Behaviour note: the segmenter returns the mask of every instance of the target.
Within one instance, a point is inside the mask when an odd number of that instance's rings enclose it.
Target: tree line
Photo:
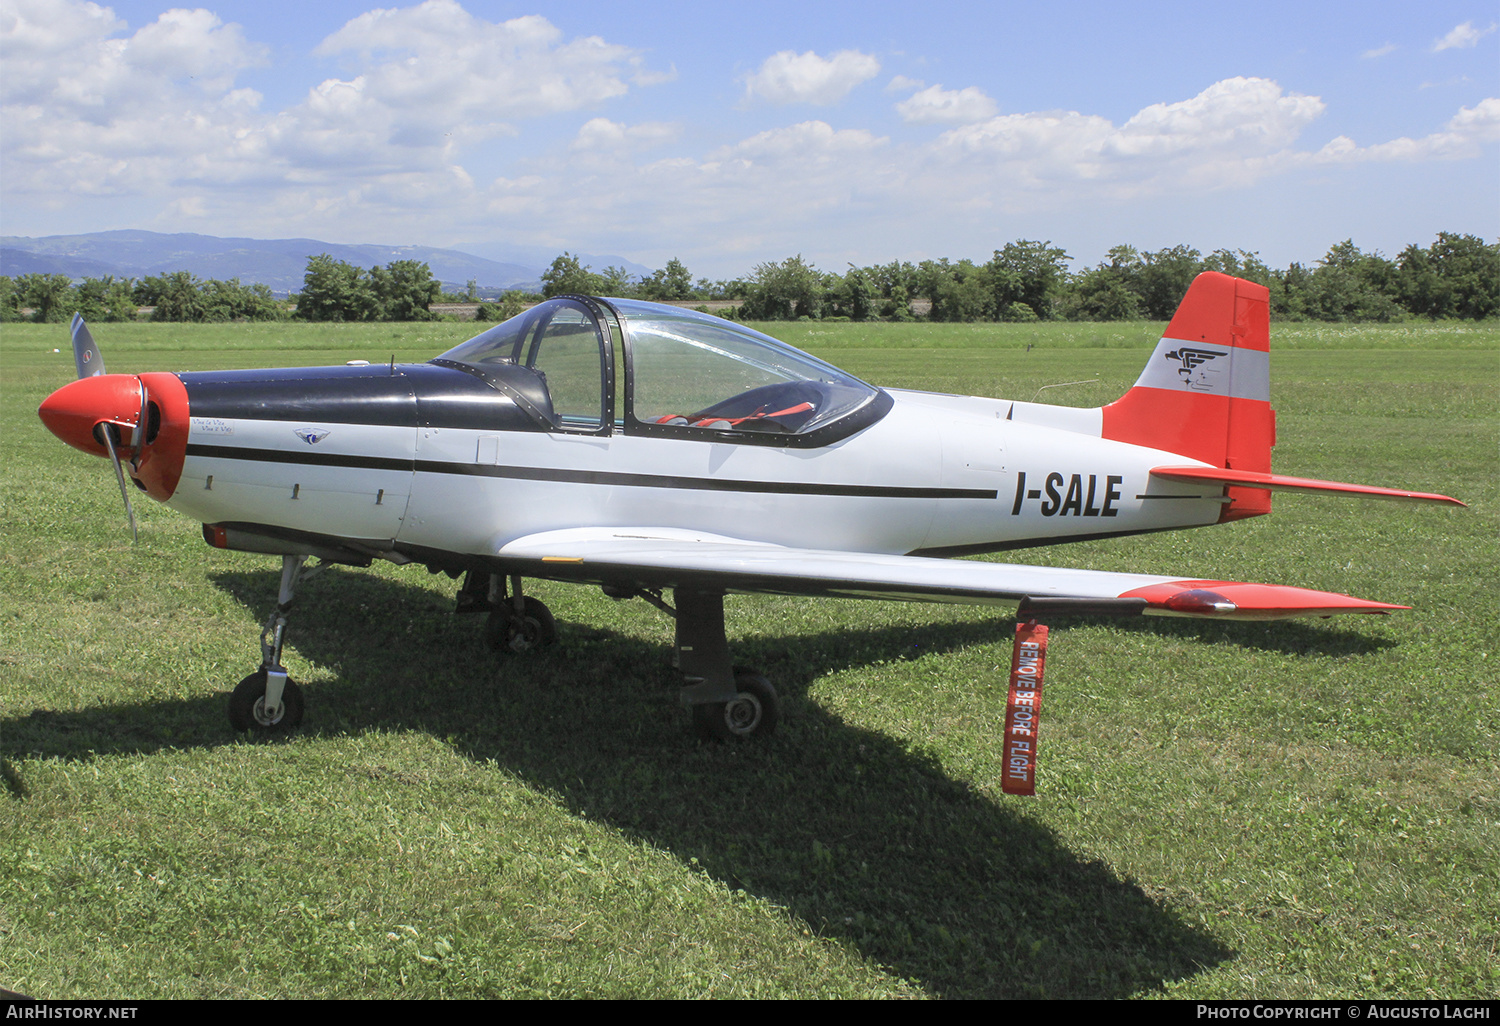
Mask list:
[[[1096,321],[1169,319],[1196,274],[1216,270],[1268,286],[1272,315],[1278,319],[1382,322],[1408,318],[1481,319],[1500,315],[1500,243],[1488,244],[1478,237],[1444,232],[1427,248],[1409,244],[1393,261],[1377,253],[1364,253],[1350,240],[1335,245],[1314,267],[1294,263],[1282,270],[1270,268],[1253,252],[1220,249],[1205,256],[1198,250],[1181,245],[1151,252],[1124,245],[1114,247],[1099,265],[1071,272],[1071,256],[1049,242],[1017,240],[996,251],[988,262],[932,260],[849,267],[843,275],[821,271],[798,256],[757,265],[750,277],[729,281],[694,280],[677,259],[645,278],[632,279],[616,266],[597,274],[568,252],[559,256],[543,276],[544,295],[583,293],[668,301],[734,300],[738,307],[719,311],[746,320],[841,318],[856,320],[914,320],[922,300],[924,319],[949,322],[1064,320]]]
[[[135,321],[141,308],[152,308],[150,320],[168,322],[266,321],[293,318],[312,321],[417,321],[434,319],[430,305],[444,298],[462,301],[462,297],[444,296],[427,263],[405,260],[366,270],[323,253],[309,258],[301,292],[282,301],[265,284],[200,279],[186,270],[136,279],[112,277],[84,278],[76,284],[62,274],[29,274],[13,278],[0,276],[0,320],[20,320],[26,310],[35,322],[64,322],[76,311],[91,321]]]
[[[199,321],[274,320],[287,318],[289,310],[264,284],[243,285],[238,279],[204,281],[184,270],[145,278],[86,277],[76,284],[65,274],[30,274],[14,277],[0,276],[0,321],[28,320],[49,323],[66,321],[77,311],[88,321],[136,321],[140,307],[154,307],[151,319],[159,321]]]
[[[984,263],[944,259],[849,267],[843,275],[822,271],[797,256],[757,265],[748,277],[730,280],[695,279],[678,258],[646,276],[635,276],[618,266],[595,272],[568,251],[558,256],[542,277],[543,296],[577,293],[674,302],[730,302],[720,313],[744,320],[802,319],[988,321],[1168,319],[1196,274],[1212,270],[1254,280],[1270,289],[1272,317],[1289,320],[1388,321],[1410,318],[1481,319],[1500,315],[1500,243],[1488,244],[1476,236],[1442,232],[1428,248],[1410,244],[1394,259],[1362,251],[1349,240],[1335,245],[1312,268],[1296,263],[1278,271],[1244,250],[1219,250],[1206,255],[1184,245],[1146,252],[1121,244],[1095,267],[1070,271],[1071,256],[1051,243],[1021,239],[1007,244]],[[61,273],[0,276],[0,320],[66,321],[75,310],[91,321],[133,320],[144,306],[155,321],[217,321],[298,319],[312,321],[417,321],[434,319],[433,303],[478,301],[475,281],[461,294],[445,294],[426,263],[406,259],[367,270],[323,254],[309,258],[300,294],[279,301],[266,285],[199,279],[187,271],[130,279],[110,276],[73,281]],[[502,321],[520,311],[534,297],[513,290],[478,307],[476,320]]]

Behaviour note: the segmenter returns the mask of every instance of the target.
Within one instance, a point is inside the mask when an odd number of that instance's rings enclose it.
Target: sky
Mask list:
[[[514,247],[619,255],[651,268],[678,257],[695,276],[729,279],[798,253],[822,269],[942,257],[983,261],[1011,240],[1044,240],[1066,249],[1076,270],[1099,263],[1113,246],[1247,249],[1275,267],[1315,262],[1341,240],[1391,257],[1444,231],[1500,237],[1500,5],[1462,0],[1208,4],[861,2],[653,3],[438,0],[386,9],[348,0],[224,2],[193,9],[129,0],[108,5],[67,0],[0,0],[0,235],[44,236],[120,229],[454,248],[499,259]]]

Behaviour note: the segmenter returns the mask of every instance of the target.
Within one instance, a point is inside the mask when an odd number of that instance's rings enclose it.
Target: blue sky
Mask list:
[[[1251,249],[1274,266],[1314,261],[1343,238],[1390,256],[1443,230],[1500,237],[1500,34],[1494,2],[1181,4],[955,4],[490,2],[443,0],[387,9],[341,0],[294,4],[225,2],[194,10],[132,0],[108,5],[61,0],[0,0],[0,233],[33,236],[125,228],[450,247],[497,257],[509,246],[617,254],[655,268],[676,255],[697,275],[726,278],[799,252],[822,268],[943,256],[981,260],[1014,238],[1051,240],[1088,267],[1115,244]]]

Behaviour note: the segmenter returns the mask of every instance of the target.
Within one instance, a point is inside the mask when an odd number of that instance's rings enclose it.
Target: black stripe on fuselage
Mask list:
[[[594,485],[758,493],[932,499],[996,499],[996,490],[864,485],[849,485],[775,481],[736,480],[531,467],[459,463],[216,445],[188,444],[187,456],[305,465],[417,472]]]
[[[308,465],[412,472],[415,468],[414,460],[407,459],[314,452],[309,451],[270,449],[204,444],[188,444],[185,455],[209,458],[278,463],[293,465]]]
[[[679,489],[742,492],[900,498],[993,499],[997,496],[996,490],[829,484],[797,482],[740,480],[526,467],[417,461],[418,471],[569,483]]]

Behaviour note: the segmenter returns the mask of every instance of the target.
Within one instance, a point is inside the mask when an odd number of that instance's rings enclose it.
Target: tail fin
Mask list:
[[[1121,399],[1103,408],[1102,437],[1175,453],[1216,467],[1255,473],[1269,473],[1275,437],[1275,417],[1269,401],[1269,289],[1256,283],[1209,271],[1195,278],[1137,382]],[[1221,522],[1270,513],[1270,491],[1261,488],[1229,487]]]

